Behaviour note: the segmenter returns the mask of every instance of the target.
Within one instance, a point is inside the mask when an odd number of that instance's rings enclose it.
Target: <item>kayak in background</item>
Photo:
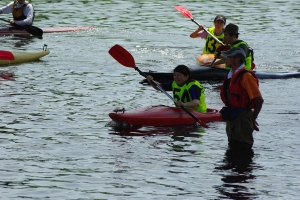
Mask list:
[[[56,27],[44,29],[43,30],[44,33],[52,33],[67,32],[82,31],[91,30],[95,28],[95,26],[90,26],[88,27]]]
[[[11,50],[0,50],[0,66],[4,66],[12,64],[16,64],[21,63],[33,61],[37,60],[44,56],[48,55],[50,52],[51,51],[47,50],[47,45],[44,45],[43,50],[41,51],[29,51]],[[1,55],[3,54],[4,56]]]
[[[200,80],[224,80],[228,72],[229,71],[223,68],[219,68],[200,66],[194,66],[196,67],[191,67],[191,76],[193,79]],[[256,76],[260,79],[279,79],[296,78],[300,78],[300,72],[280,73],[271,73],[255,71]],[[152,71],[148,72],[144,72],[145,74],[150,75],[157,81],[160,82],[172,81],[173,79],[173,72],[155,72]],[[140,82],[142,83],[148,83],[145,79]]]
[[[154,106],[143,108],[128,112],[125,112],[125,109],[119,110],[115,110],[115,112],[109,113],[109,117],[114,121],[118,123],[124,123],[129,124],[135,126],[171,126],[190,125],[194,125],[196,124],[195,120],[182,109],[180,108],[158,105],[160,106]],[[207,113],[202,113],[191,110],[189,111],[197,118],[205,123],[208,122],[223,121],[219,112],[219,109],[207,109]]]
[[[211,63],[215,61],[215,62],[219,60],[220,59],[215,60],[215,54],[202,54],[198,56],[197,61],[200,65],[207,66],[211,65]],[[215,67],[220,68],[224,68],[225,66],[225,64],[218,64],[220,65],[215,65]]]
[[[43,29],[43,33],[53,33],[68,32],[81,31],[90,30],[96,27],[92,26],[88,26],[90,27],[59,27],[47,28]],[[30,35],[26,30],[22,30],[14,29],[14,27],[10,26],[4,26],[0,27],[0,35],[10,35],[14,34],[19,35]]]

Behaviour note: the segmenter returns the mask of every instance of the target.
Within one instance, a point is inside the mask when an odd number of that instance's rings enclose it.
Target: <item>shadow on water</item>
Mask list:
[[[250,199],[259,198],[253,188],[246,187],[252,180],[256,178],[253,174],[253,170],[255,166],[255,164],[253,161],[254,154],[253,150],[236,150],[228,149],[225,153],[224,158],[220,166],[215,167],[215,172],[220,172],[222,182],[224,183],[220,186],[216,186],[216,190],[222,195],[221,198],[240,199]]]
[[[172,137],[201,137],[203,132],[205,132],[203,128],[202,127],[194,126],[183,126],[163,127],[144,127],[132,126],[128,124],[113,122],[115,121],[111,121],[105,125],[107,126],[105,127],[110,127],[109,134],[111,134],[123,136],[145,136],[166,135],[172,135]]]

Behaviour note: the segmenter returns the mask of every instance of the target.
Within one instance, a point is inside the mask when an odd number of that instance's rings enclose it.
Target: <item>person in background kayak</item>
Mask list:
[[[188,109],[194,110],[200,112],[206,113],[207,108],[206,107],[204,88],[201,84],[201,83],[196,80],[191,79],[190,73],[191,74],[190,70],[187,66],[183,65],[178,65],[174,70],[173,76],[174,80],[169,82],[163,83],[158,83],[164,90],[169,91],[173,91],[173,96],[176,101],[176,106],[179,107],[183,106]],[[155,85],[150,82],[153,80],[153,76],[148,75],[147,80],[155,89],[159,90]]]
[[[246,55],[243,49],[239,47],[233,47],[229,50],[221,53],[226,59],[226,65],[231,68],[222,85],[220,95],[223,102],[227,106],[222,108],[220,112],[223,120],[226,120],[226,131],[228,138],[228,143],[231,148],[247,149],[251,149],[254,143],[253,134],[253,130],[259,131],[258,124],[256,120],[261,110],[264,101],[259,88],[258,80],[254,72],[246,70],[244,63]]]
[[[245,41],[241,40],[238,39],[239,33],[239,28],[237,25],[230,23],[225,27],[224,32],[224,43],[229,45],[232,47],[239,47],[243,49],[246,54],[245,67],[248,70],[254,69],[255,65],[253,62],[254,62],[254,54],[253,50]],[[225,60],[224,59],[220,59],[213,64],[214,67],[218,67],[218,65],[225,63]],[[225,64],[225,69],[231,70],[230,69],[230,67],[226,65]]]
[[[0,14],[7,14],[12,13],[13,17],[12,21],[11,19],[10,21],[10,25],[14,26],[16,25],[20,26],[31,25],[33,24],[34,16],[34,9],[32,5],[28,1],[22,0],[18,0],[13,2],[12,2],[5,6],[1,8],[0,9]]]
[[[192,33],[190,35],[191,38],[199,38],[206,39],[206,42],[202,53],[197,59],[200,65],[209,65],[214,59],[215,54],[217,53],[217,49],[222,45],[219,43],[211,36],[204,30],[204,26],[200,24],[199,28]],[[214,20],[214,26],[211,27],[206,30],[209,32],[218,39],[222,42],[223,42],[224,38],[224,34],[223,30],[226,23],[226,17],[223,15],[217,15]]]

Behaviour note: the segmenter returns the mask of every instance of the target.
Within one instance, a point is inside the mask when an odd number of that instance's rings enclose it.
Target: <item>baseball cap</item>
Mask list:
[[[225,16],[220,14],[221,15],[218,15],[215,17],[214,22],[218,20],[222,20],[224,23],[225,25],[226,23],[226,17]]]
[[[233,47],[231,48],[227,51],[223,51],[220,53],[226,57],[235,57],[239,58],[243,61],[245,61],[246,56],[245,52],[242,48],[238,47]]]

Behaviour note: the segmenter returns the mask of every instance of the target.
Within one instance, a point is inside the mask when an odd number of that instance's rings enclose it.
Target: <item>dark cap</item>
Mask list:
[[[191,73],[189,68],[187,66],[183,65],[178,65],[174,70],[174,72],[178,72],[181,73],[186,76],[189,75],[190,77],[190,73]]]
[[[227,51],[223,51],[220,53],[226,57],[235,57],[239,58],[243,61],[245,61],[246,56],[245,52],[242,48],[238,47],[233,47],[231,48]]]
[[[222,20],[224,23],[225,25],[226,23],[226,17],[223,15],[217,15],[214,20],[214,22],[218,20]]]
[[[238,31],[239,29],[237,25],[230,23],[225,27],[224,32],[238,34]]]

